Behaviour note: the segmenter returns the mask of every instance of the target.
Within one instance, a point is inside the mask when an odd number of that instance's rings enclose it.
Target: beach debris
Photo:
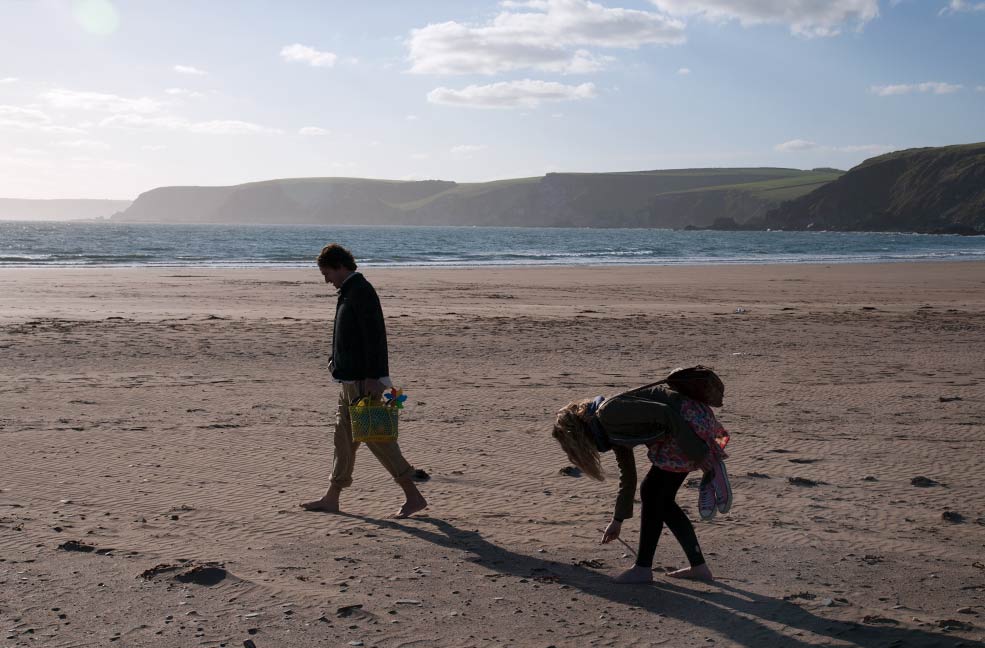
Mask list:
[[[254,641],[250,639],[246,639],[248,640],[244,640],[243,644],[244,648],[257,648],[257,647]]]
[[[795,458],[787,460],[792,463],[799,464],[812,464],[821,461],[820,459]]]
[[[814,487],[825,484],[825,482],[818,480],[814,480],[797,476],[798,477],[789,477],[788,482],[793,485],[805,487]]]
[[[814,600],[818,597],[814,594],[809,592],[802,592],[784,596],[782,600],[793,600],[797,599],[810,600]]]
[[[399,605],[412,605],[421,606],[422,602],[420,600],[410,599],[399,599],[394,602]]]
[[[875,482],[879,480],[876,477],[871,475],[868,475],[864,477],[863,476],[862,481],[871,482]]]
[[[183,565],[162,563],[149,568],[137,576],[146,580],[150,580],[159,575],[168,572],[177,570],[183,567],[181,566]]]
[[[861,559],[861,561],[867,564],[871,565],[878,564],[884,562],[884,558],[881,556],[869,554],[865,554]]]
[[[744,314],[748,312],[747,309],[741,307],[737,307],[734,311],[735,314]]]
[[[352,605],[347,605],[337,608],[336,615],[339,618],[348,618],[353,616],[362,611],[363,605],[361,604],[350,604]]]
[[[877,615],[865,615],[862,620],[863,623],[877,625],[875,624],[884,625],[900,625],[897,620]]]
[[[564,476],[575,477],[579,477],[582,475],[582,471],[578,467],[569,465],[562,468],[558,470],[558,474]]]
[[[940,483],[934,480],[924,476],[917,476],[912,478],[910,482],[912,486],[925,488],[926,487],[931,487],[940,485]]]
[[[606,567],[603,561],[595,559],[588,559],[586,560],[581,560],[577,562],[577,566],[590,567],[588,568],[600,569]]]
[[[79,552],[88,553],[95,552],[97,547],[74,540],[70,540],[57,546],[58,550]]]
[[[865,311],[874,311],[878,309],[876,307],[868,306],[864,306],[860,308],[860,310]]]
[[[222,581],[227,577],[228,573],[221,564],[215,563],[205,563],[207,564],[196,565],[190,569],[175,576],[176,580],[183,583],[190,583],[210,587],[216,585]]]
[[[975,615],[978,613],[970,606],[965,606],[967,607],[958,608],[956,613]]]
[[[947,402],[962,401],[963,399],[959,396],[941,396],[938,401],[943,403]]]
[[[767,474],[758,472],[747,472],[746,475],[747,477],[759,479],[768,479],[771,477]]]
[[[942,520],[948,522],[958,524],[965,522],[965,517],[960,513],[955,511],[945,510],[941,516]]]
[[[973,625],[964,621],[952,619],[942,619],[937,622],[938,626],[946,630],[960,630],[967,631],[975,629]]]

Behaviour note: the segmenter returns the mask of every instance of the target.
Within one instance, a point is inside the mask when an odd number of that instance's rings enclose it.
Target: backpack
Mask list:
[[[643,389],[661,384],[665,384],[675,391],[689,398],[714,407],[722,407],[725,385],[713,370],[700,364],[691,367],[674,369],[665,379],[638,389]]]

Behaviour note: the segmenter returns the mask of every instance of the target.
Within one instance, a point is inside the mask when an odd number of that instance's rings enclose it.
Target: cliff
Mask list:
[[[748,169],[691,169],[618,173],[554,173],[543,176],[482,183],[459,183],[435,180],[406,182],[352,178],[316,178],[275,180],[225,187],[162,187],[141,194],[130,207],[113,218],[121,222],[315,224],[651,227],[708,226],[725,214],[739,223],[761,218],[770,209],[789,197],[801,195],[840,176],[836,170],[803,171],[794,169],[752,168]]]
[[[763,222],[770,229],[807,230],[888,231],[945,233],[985,233],[985,143],[903,150],[872,158],[853,168],[836,180],[807,194],[789,201],[770,211]]]

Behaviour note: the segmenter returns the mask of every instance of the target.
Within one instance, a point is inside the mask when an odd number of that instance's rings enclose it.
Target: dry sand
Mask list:
[[[355,486],[343,496],[344,515],[306,513],[295,505],[323,493],[333,453],[329,435],[338,390],[326,373],[335,292],[311,271],[209,271],[185,269],[0,271],[0,646],[315,646],[970,646],[985,639],[985,263],[884,265],[466,270],[367,270],[383,299],[390,339],[392,375],[410,396],[400,442],[410,460],[434,476],[422,489],[432,503],[425,517],[388,521],[401,493],[366,449],[360,450]],[[695,526],[718,582],[706,585],[657,579],[653,586],[615,586],[608,579],[632,562],[624,546],[597,544],[614,502],[615,484],[558,475],[566,460],[548,435],[554,410],[569,399],[608,393],[658,378],[670,367],[695,362],[714,364],[728,385],[722,420],[733,433],[730,466],[735,492],[733,513]],[[683,566],[683,553],[668,533],[657,550],[657,571]],[[696,488],[688,487],[679,498],[696,520]],[[624,539],[636,545],[637,517],[625,525]],[[914,486],[915,476],[935,480],[931,486]]]

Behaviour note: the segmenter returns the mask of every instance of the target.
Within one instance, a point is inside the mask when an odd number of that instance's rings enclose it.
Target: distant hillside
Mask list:
[[[433,180],[408,182],[346,178],[316,178],[275,180],[225,187],[163,187],[146,192],[113,220],[134,222],[213,223],[535,226],[655,227],[708,226],[724,215],[739,223],[761,218],[781,201],[800,196],[839,177],[840,171],[828,169],[809,171],[775,168],[723,168],[609,173],[552,173],[545,176],[480,183],[460,183]]]
[[[764,222],[766,227],[777,229],[803,229],[826,230],[985,233],[985,143],[903,150],[866,160],[833,182],[792,200],[769,212]]]
[[[131,205],[131,201],[123,200],[108,200],[64,199],[42,200],[0,198],[0,220],[59,220],[92,219],[108,217],[119,211],[124,210]]]

